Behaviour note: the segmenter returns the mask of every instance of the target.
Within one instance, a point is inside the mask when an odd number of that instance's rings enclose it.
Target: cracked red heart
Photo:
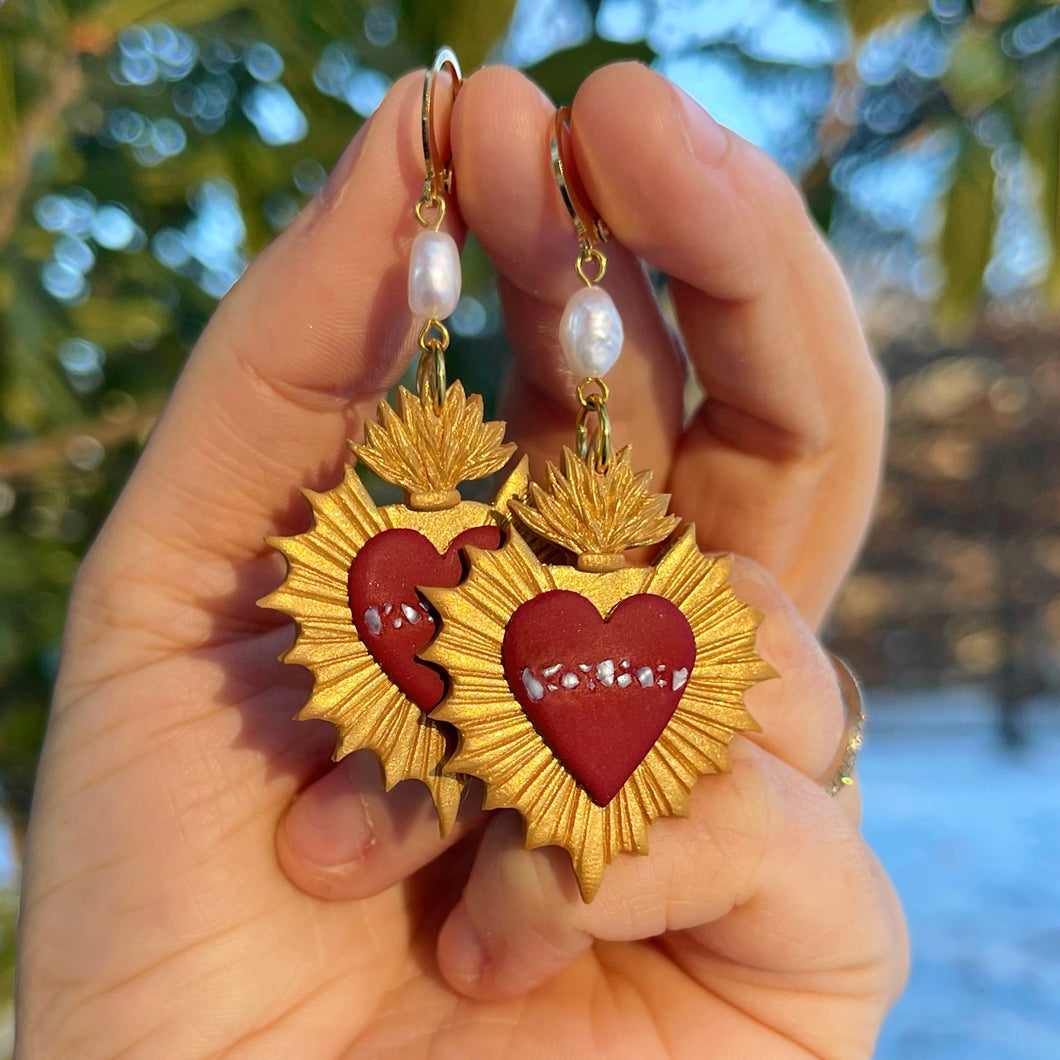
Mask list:
[[[501,651],[506,682],[532,724],[562,764],[598,804],[605,805],[613,799],[664,731],[680,700],[696,658],[695,638],[687,619],[672,602],[655,594],[638,594],[619,602],[605,619],[587,598],[566,589],[541,594],[517,608],[507,625]]]
[[[428,714],[443,700],[446,690],[446,678],[442,670],[417,658],[417,654],[431,642],[437,629],[438,614],[417,590],[417,586],[454,588],[465,578],[465,567],[460,551],[468,545],[490,550],[501,547],[501,529],[495,525],[478,526],[458,534],[443,554],[420,532],[406,528],[385,530],[371,538],[355,557],[348,574],[348,599],[354,625],[360,638],[387,675],[404,694]]]

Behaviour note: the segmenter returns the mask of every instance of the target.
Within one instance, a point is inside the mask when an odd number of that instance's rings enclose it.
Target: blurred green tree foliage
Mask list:
[[[998,150],[1013,143],[1038,176],[1037,225],[1050,243],[1060,236],[1057,158],[1060,140],[1060,8],[1033,0],[847,0],[845,7],[828,0],[747,0],[747,19],[697,34],[694,2],[544,0],[344,0],[9,0],[0,6],[0,788],[17,833],[25,820],[68,593],[83,552],[112,503],[189,348],[214,305],[245,265],[320,186],[328,169],[395,75],[428,61],[438,43],[452,44],[469,71],[489,57],[518,60],[558,99],[567,101],[590,69],[620,57],[676,62],[715,57],[745,70],[750,83],[806,96],[788,167],[802,180],[815,214],[826,228],[843,205],[849,173],[942,133],[957,146],[942,195],[945,218],[936,246],[946,277],[938,295],[942,319],[952,327],[969,320],[980,300],[983,274],[996,249]],[[472,244],[465,255],[465,299],[456,321],[458,372],[472,388],[494,394],[504,349],[487,261]],[[799,11],[840,43],[832,52],[794,56],[766,48],[744,23],[761,22],[763,7]],[[1051,298],[1060,299],[1060,268],[1054,253],[1044,283]],[[894,60],[868,70],[863,58],[870,47]],[[685,30],[675,35],[671,23],[683,12]]]
[[[189,349],[214,305],[245,265],[320,187],[329,168],[395,76],[427,62],[442,41],[454,45],[467,70],[481,64],[507,30],[515,0],[287,3],[282,0],[13,0],[0,7],[0,790],[17,833],[24,826],[69,589],[84,550],[111,506]],[[474,349],[496,339],[496,317],[485,258],[472,248],[465,263],[465,366],[455,365],[471,386],[494,391],[502,363]],[[618,57],[652,58],[644,44],[590,41],[571,50],[546,78],[562,91],[594,66]]]

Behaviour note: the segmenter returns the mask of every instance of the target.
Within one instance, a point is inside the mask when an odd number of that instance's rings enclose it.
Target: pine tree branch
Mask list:
[[[64,50],[53,57],[48,73],[46,90],[30,109],[21,123],[17,137],[14,163],[11,176],[0,189],[0,247],[10,239],[16,223],[22,199],[29,184],[35,160],[48,141],[65,108],[77,99],[83,87],[83,72],[78,56]]]
[[[68,427],[29,443],[21,443],[0,448],[0,480],[29,477],[52,469],[67,462],[70,443],[79,438],[89,436],[108,448],[142,436],[150,430],[159,414],[163,401],[157,398],[146,403],[135,413],[115,419],[105,418]]]

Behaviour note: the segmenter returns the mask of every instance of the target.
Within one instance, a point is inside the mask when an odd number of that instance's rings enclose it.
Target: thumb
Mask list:
[[[704,986],[723,996],[725,983],[749,994],[736,1003],[746,1011],[780,990],[796,990],[827,1012],[830,1033],[834,1033],[836,995],[869,1001],[872,1011],[865,1024],[874,1028],[904,979],[906,941],[899,905],[877,862],[842,808],[810,780],[749,741],[737,740],[732,747],[733,773],[701,778],[692,791],[689,819],[664,818],[653,824],[651,857],[619,856],[607,872],[595,901],[582,903],[566,853],[556,848],[523,850],[521,825],[515,814],[499,814],[488,826],[463,896],[446,921],[438,941],[438,965],[452,987],[467,996],[491,999],[524,995],[561,971],[598,941],[626,942],[662,936],[668,956]],[[779,1010],[801,1027],[808,1026],[806,1008],[783,1005]]]

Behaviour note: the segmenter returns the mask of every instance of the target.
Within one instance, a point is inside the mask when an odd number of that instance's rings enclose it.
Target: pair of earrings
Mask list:
[[[560,845],[570,853],[584,900],[593,899],[607,865],[619,851],[647,853],[647,827],[657,816],[686,813],[687,796],[696,777],[728,768],[728,744],[737,733],[758,728],[742,703],[746,689],[775,674],[754,652],[759,613],[736,598],[728,584],[730,558],[703,556],[690,526],[675,535],[679,519],[667,513],[668,497],[649,492],[650,472],[633,473],[629,448],[613,450],[605,375],[622,353],[622,323],[604,289],[606,227],[585,208],[566,178],[563,145],[569,111],[558,111],[550,144],[553,171],[579,240],[576,270],[584,286],[571,297],[561,322],[560,343],[579,385],[574,440],[541,484],[530,482],[525,460],[514,469],[490,505],[461,499],[458,485],[500,471],[514,454],[501,422],[484,422],[482,398],[446,381],[444,356],[450,340],[443,322],[460,298],[459,254],[453,239],[440,230],[453,177],[449,162],[439,164],[431,118],[436,75],[448,66],[457,92],[462,79],[455,54],[442,48],[425,78],[421,122],[427,180],[413,213],[423,229],[412,245],[409,281],[409,308],[423,319],[415,394],[399,386],[395,409],[384,402],[354,453],[372,472],[403,489],[405,503],[376,507],[352,466],[338,486],[324,493],[305,492],[315,519],[310,531],[270,541],[289,561],[286,582],[260,603],[294,617],[299,633],[284,661],[309,667],[315,677],[313,693],[298,717],[327,719],[339,729],[335,758],[366,747],[379,757],[387,788],[410,777],[425,782],[437,806],[443,835],[452,827],[467,776],[485,782],[485,808],[515,807],[526,820],[526,847]],[[672,540],[651,566],[627,567],[625,550]]]

